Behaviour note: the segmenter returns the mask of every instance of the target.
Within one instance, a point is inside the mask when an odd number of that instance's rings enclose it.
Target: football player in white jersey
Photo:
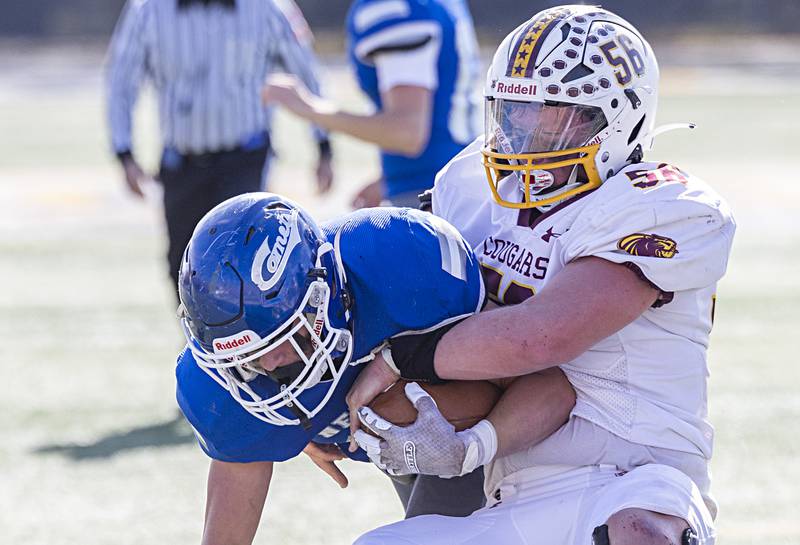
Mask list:
[[[461,520],[430,515],[384,527],[362,536],[357,544],[498,544],[597,545],[714,543],[716,506],[709,492],[708,462],[712,454],[713,430],[707,419],[707,349],[712,323],[715,287],[725,271],[736,224],[726,203],[706,183],[668,163],[642,161],[660,129],[654,129],[659,77],[658,65],[650,45],[630,23],[599,7],[574,5],[544,10],[517,28],[499,46],[486,79],[486,133],[454,158],[438,175],[433,194],[433,211],[460,229],[481,261],[487,290],[501,307],[466,319],[441,336],[430,356],[393,345],[363,375],[350,395],[352,406],[359,406],[395,374],[424,380],[512,378],[559,365],[576,391],[577,401],[568,423],[543,442],[535,445],[524,437],[525,422],[537,416],[527,411],[523,396],[471,430],[455,434],[426,397],[414,399],[420,413],[417,423],[404,429],[383,421],[367,408],[358,409],[362,422],[383,439],[355,433],[374,461],[390,472],[435,472],[455,466],[463,471],[485,463],[488,506]]]

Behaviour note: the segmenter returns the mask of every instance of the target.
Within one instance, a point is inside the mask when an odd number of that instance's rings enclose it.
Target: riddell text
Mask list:
[[[243,337],[237,338],[223,343],[219,342],[215,342],[215,349],[218,351],[227,350],[231,349],[248,344],[251,340],[250,335],[244,335]]]
[[[532,84],[524,85],[520,83],[512,84],[506,84],[502,82],[498,82],[496,86],[496,91],[500,93],[504,93],[524,95],[536,95],[536,85]]]

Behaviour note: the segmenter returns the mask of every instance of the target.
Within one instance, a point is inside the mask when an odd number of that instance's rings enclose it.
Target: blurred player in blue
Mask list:
[[[465,0],[356,0],[351,6],[347,19],[348,53],[360,87],[375,106],[376,113],[363,115],[348,113],[309,92],[296,76],[272,75],[261,94],[267,104],[278,104],[330,131],[340,131],[381,147],[382,179],[367,186],[360,192],[353,203],[355,207],[376,206],[385,200],[396,206],[418,206],[417,195],[432,186],[436,173],[480,132],[480,97],[476,94],[481,82],[478,48],[471,16]]]
[[[180,275],[181,320],[188,343],[177,363],[177,398],[204,451],[211,457],[204,543],[251,543],[256,530],[269,486],[274,462],[287,460],[304,451],[344,488],[348,481],[333,463],[345,456],[367,461],[364,451],[348,452],[349,421],[346,395],[367,361],[383,358],[379,351],[388,339],[402,334],[406,342],[423,342],[483,307],[484,293],[477,261],[457,231],[445,221],[418,210],[385,208],[358,211],[319,226],[298,205],[271,193],[252,193],[230,199],[214,208],[199,222],[184,255]],[[427,512],[464,515],[481,506],[483,498],[481,473],[448,480],[430,476],[419,478],[437,489],[422,493],[412,481],[397,491],[406,504],[413,484],[413,501],[422,507],[408,506],[407,516]],[[554,400],[542,395],[542,403],[563,407],[563,411],[554,410],[554,422],[567,417],[572,399]]]

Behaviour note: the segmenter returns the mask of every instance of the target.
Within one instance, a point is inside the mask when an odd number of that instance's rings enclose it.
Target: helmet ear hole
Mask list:
[[[628,145],[635,141],[638,136],[641,129],[644,123],[646,115],[642,117],[633,129],[628,139]]]
[[[637,145],[629,156],[627,161],[629,164],[638,163],[642,162],[643,158],[643,151],[641,145]]]
[[[574,68],[567,73],[561,80],[562,83],[568,83],[572,81],[586,77],[594,74],[595,71],[583,64],[579,64]]]

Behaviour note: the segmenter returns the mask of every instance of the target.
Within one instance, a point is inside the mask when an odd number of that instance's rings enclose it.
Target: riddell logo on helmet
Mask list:
[[[536,84],[527,84],[527,85],[520,83],[509,84],[498,81],[496,84],[495,88],[498,93],[532,96],[536,95]]]
[[[233,339],[224,343],[220,342],[215,342],[214,347],[216,351],[221,351],[234,349],[247,344],[253,341],[249,335],[245,335],[240,338]]]
[[[251,330],[247,330],[228,337],[213,339],[212,343],[215,354],[224,353],[234,351],[243,347],[250,345],[255,341],[260,340],[260,336]]]

